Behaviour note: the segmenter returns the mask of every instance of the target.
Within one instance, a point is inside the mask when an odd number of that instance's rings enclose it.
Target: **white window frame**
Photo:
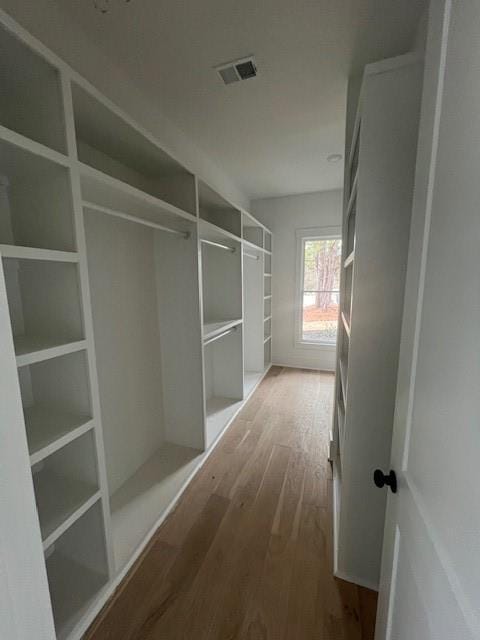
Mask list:
[[[303,338],[303,301],[304,273],[304,247],[305,241],[317,239],[321,240],[336,239],[342,240],[341,226],[330,226],[328,227],[321,227],[298,229],[296,231],[296,250],[297,264],[295,288],[295,331],[294,340],[295,348],[300,349],[331,351],[335,352],[337,347],[338,337],[335,344],[309,341]]]

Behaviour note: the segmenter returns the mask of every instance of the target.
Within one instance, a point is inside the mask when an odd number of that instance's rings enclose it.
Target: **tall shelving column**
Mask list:
[[[272,235],[270,231],[264,229],[264,305],[264,368],[269,367],[271,363],[272,345],[272,260],[273,250],[272,241]]]
[[[102,432],[98,380],[96,364],[91,302],[89,286],[85,236],[84,212],[80,184],[80,174],[76,163],[77,155],[77,148],[72,96],[72,85],[69,77],[62,71],[61,78],[62,94],[65,117],[66,136],[68,154],[72,161],[71,177],[75,231],[79,261],[79,274],[85,332],[85,336],[87,343],[88,363],[92,409],[101,499],[109,575],[114,575],[114,561],[111,534],[110,520],[109,497],[106,470],[104,444]]]
[[[335,447],[332,453],[334,478],[334,570],[338,577],[375,589],[378,585],[384,522],[386,494],[378,490],[373,483],[374,468],[388,468],[391,443],[404,290],[416,153],[422,74],[422,64],[413,54],[369,65],[365,69],[351,145],[346,154],[342,247],[341,304],[338,336],[335,399],[333,427]]]
[[[84,287],[81,229],[74,215],[74,184],[70,149],[66,142],[65,91],[60,69],[45,59],[4,27],[0,31],[2,54],[0,80],[2,92],[2,109],[0,117],[0,174],[2,178],[0,201],[0,246],[18,374],[18,378],[38,516],[57,638],[66,638],[109,578],[108,555],[106,549],[105,513],[102,509],[102,457],[98,453],[98,416],[91,400],[95,383],[94,370],[91,366],[91,336]]]

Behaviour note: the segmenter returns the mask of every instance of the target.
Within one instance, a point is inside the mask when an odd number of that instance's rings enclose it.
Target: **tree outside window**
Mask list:
[[[301,316],[301,339],[305,342],[332,345],[336,345],[339,308],[339,296],[341,253],[341,238],[310,238],[303,240],[303,273],[301,299],[302,303]]]

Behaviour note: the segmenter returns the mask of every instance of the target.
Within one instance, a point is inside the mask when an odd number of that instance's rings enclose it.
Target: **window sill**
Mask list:
[[[319,350],[336,351],[337,346],[336,344],[315,342],[301,341],[296,341],[295,344],[295,348],[304,350]]]

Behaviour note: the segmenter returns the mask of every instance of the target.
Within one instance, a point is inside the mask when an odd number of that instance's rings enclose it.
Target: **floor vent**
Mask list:
[[[215,68],[225,85],[228,85],[242,80],[246,80],[257,76],[257,67],[253,56],[249,56],[238,60],[220,65]]]

